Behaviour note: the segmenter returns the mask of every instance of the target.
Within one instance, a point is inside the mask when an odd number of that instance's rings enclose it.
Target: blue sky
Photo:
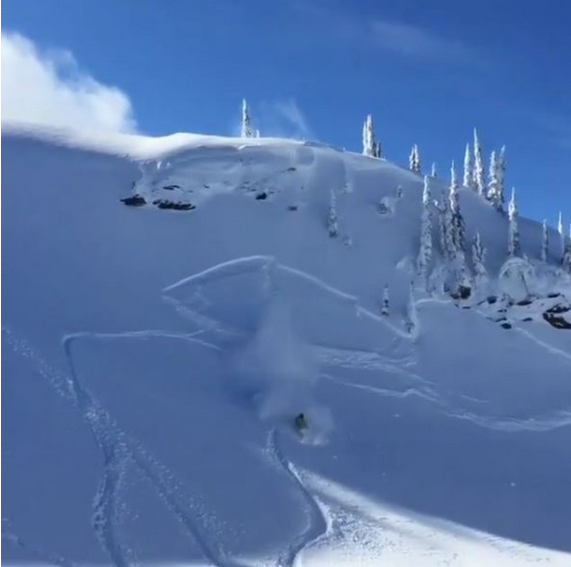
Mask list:
[[[405,164],[412,143],[418,143],[426,170],[434,160],[442,176],[447,175],[451,158],[462,162],[464,144],[470,139],[473,126],[477,126],[486,153],[506,143],[508,159],[507,182],[516,186],[522,214],[554,223],[559,208],[571,219],[571,35],[566,24],[571,18],[571,3],[482,0],[477,2],[402,0],[397,1],[288,0],[3,0],[2,32],[17,32],[32,41],[40,52],[57,49],[70,51],[79,68],[104,85],[113,85],[128,95],[139,131],[150,134],[163,134],[179,131],[231,134],[236,127],[241,96],[248,98],[262,134],[302,135],[359,151],[363,117],[371,111],[387,159]]]

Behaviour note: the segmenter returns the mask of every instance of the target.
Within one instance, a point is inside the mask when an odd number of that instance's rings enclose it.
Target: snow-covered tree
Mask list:
[[[558,252],[559,253],[561,254],[560,258],[562,258],[565,252],[565,237],[563,223],[562,214],[560,210],[558,218],[557,231],[558,231],[560,244],[559,243],[560,248]]]
[[[503,145],[500,151],[498,159],[498,175],[497,173],[498,181],[498,192],[501,197],[502,210],[505,199],[505,183],[506,161],[506,147],[507,146]]]
[[[440,246],[442,257],[447,261],[452,259],[455,253],[452,238],[452,232],[451,213],[445,188],[442,191],[441,197],[438,203],[440,238]]]
[[[436,178],[437,176],[436,167],[436,163],[434,162],[432,162],[431,169],[431,177]]]
[[[495,151],[492,151],[490,158],[488,190],[487,197],[491,202],[495,209],[499,211],[503,210],[504,197],[503,192],[501,166],[501,159]]]
[[[246,138],[250,138],[254,137],[254,132],[252,128],[251,119],[248,105],[246,100],[243,98],[242,105],[241,130],[241,137]]]
[[[508,255],[511,257],[520,256],[521,252],[519,234],[519,218],[515,194],[515,187],[512,191],[512,195],[509,204],[508,210],[509,226]]]
[[[570,222],[569,233],[569,237],[564,247],[564,252],[562,260],[562,264],[563,268],[567,273],[571,274],[571,224]]]
[[[417,272],[420,278],[426,282],[428,271],[432,256],[432,229],[431,200],[431,196],[429,182],[429,177],[425,175],[422,202],[421,227],[420,246],[417,262]]]
[[[411,280],[409,290],[409,295],[406,308],[405,323],[406,330],[412,335],[418,335],[418,316],[417,312],[415,299],[414,295],[414,284]]]
[[[485,171],[482,150],[476,129],[474,129],[474,168],[473,175],[474,185],[473,189],[480,195],[485,195],[486,186],[485,179]]]
[[[372,116],[371,114],[367,115],[367,116],[363,126],[363,155],[371,157],[377,157],[377,144],[375,138],[374,128]],[[380,151],[380,145],[379,148]]]
[[[467,142],[464,159],[463,182],[464,187],[473,189],[473,171],[472,158],[470,144]]]
[[[483,245],[481,239],[480,233],[477,232],[472,242],[472,260],[475,274],[477,279],[481,279],[487,276],[487,271],[485,267],[486,250]]]
[[[418,147],[415,143],[411,150],[409,158],[409,166],[410,170],[416,173],[421,173],[421,165]]]
[[[329,211],[328,209],[327,226],[328,232],[330,237],[333,238],[337,237],[339,234],[337,208],[335,191],[331,189]]]
[[[542,226],[542,236],[540,253],[540,257],[541,261],[546,262],[547,260],[549,244],[548,229],[547,222],[544,218]]]
[[[465,244],[465,229],[464,220],[460,208],[458,189],[458,184],[454,165],[453,161],[451,169],[451,179],[449,191],[449,196],[451,219],[451,233],[454,249],[457,254],[464,254]]]
[[[381,314],[385,316],[388,316],[390,312],[389,305],[389,292],[388,285],[385,285],[383,292],[382,304],[381,309]]]

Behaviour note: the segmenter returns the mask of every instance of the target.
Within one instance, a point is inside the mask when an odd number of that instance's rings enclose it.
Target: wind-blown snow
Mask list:
[[[6,564],[144,564],[321,566],[326,565],[571,565],[571,332],[550,327],[541,314],[571,297],[569,280],[554,275],[558,239],[552,236],[548,267],[539,261],[542,225],[520,218],[521,246],[532,268],[527,284],[538,298],[530,306],[505,303],[500,291],[514,292],[509,273],[497,280],[507,252],[507,218],[471,191],[459,190],[468,241],[480,230],[491,281],[466,303],[418,292],[414,298],[419,327],[410,334],[405,321],[411,276],[419,245],[422,178],[385,161],[346,153],[323,144],[267,139],[232,139],[181,134],[159,139],[122,135],[100,138],[50,131],[32,132],[13,127],[3,131],[3,369],[3,558]],[[189,212],[159,210],[151,200],[176,198],[198,205]],[[340,235],[329,238],[327,216],[332,190],[335,195]],[[150,203],[137,209],[119,202],[136,191]],[[293,421],[298,412],[306,415],[310,430],[299,436]],[[384,284],[390,288],[390,316],[380,315]],[[435,179],[432,195],[440,195],[441,183]]]

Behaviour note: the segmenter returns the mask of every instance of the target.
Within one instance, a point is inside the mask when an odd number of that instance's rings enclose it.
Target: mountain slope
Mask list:
[[[460,191],[469,237],[481,230],[493,281],[466,303],[418,292],[414,298],[419,320],[412,334],[406,326],[411,268],[418,252],[421,178],[392,164],[339,151],[325,145],[279,140],[241,140],[180,135],[158,140],[129,137],[92,141],[51,133],[33,134],[10,130],[3,135],[4,267],[3,357],[4,559],[9,563],[103,564],[176,563],[219,565],[379,565],[441,564],[478,565],[570,564],[571,457],[567,449],[571,424],[571,343],[569,332],[547,325],[540,314],[569,297],[569,281],[538,262],[540,225],[522,220],[522,245],[535,267],[534,292],[541,297],[530,306],[504,305],[501,293],[507,282],[496,280],[507,249],[507,220],[474,194]],[[330,239],[325,222],[332,190],[336,196],[340,235]],[[310,430],[302,441],[294,430],[293,419],[300,411],[306,415]],[[192,211],[161,210],[152,201],[193,203]],[[390,288],[391,316],[379,315],[383,285]],[[119,201],[135,191],[149,204],[130,208]],[[554,236],[549,257],[554,262],[559,250]],[[437,199],[443,186],[433,179],[433,194]],[[509,317],[509,330],[494,321]],[[490,294],[499,301],[478,304]]]

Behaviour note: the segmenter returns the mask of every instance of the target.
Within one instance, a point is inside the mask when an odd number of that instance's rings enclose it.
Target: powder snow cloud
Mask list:
[[[2,32],[1,40],[2,94],[2,121],[31,123],[45,126],[68,127],[81,130],[132,132],[136,127],[131,103],[127,95],[118,88],[100,83],[80,68],[72,53],[66,50],[41,50],[29,39],[17,33]]]

